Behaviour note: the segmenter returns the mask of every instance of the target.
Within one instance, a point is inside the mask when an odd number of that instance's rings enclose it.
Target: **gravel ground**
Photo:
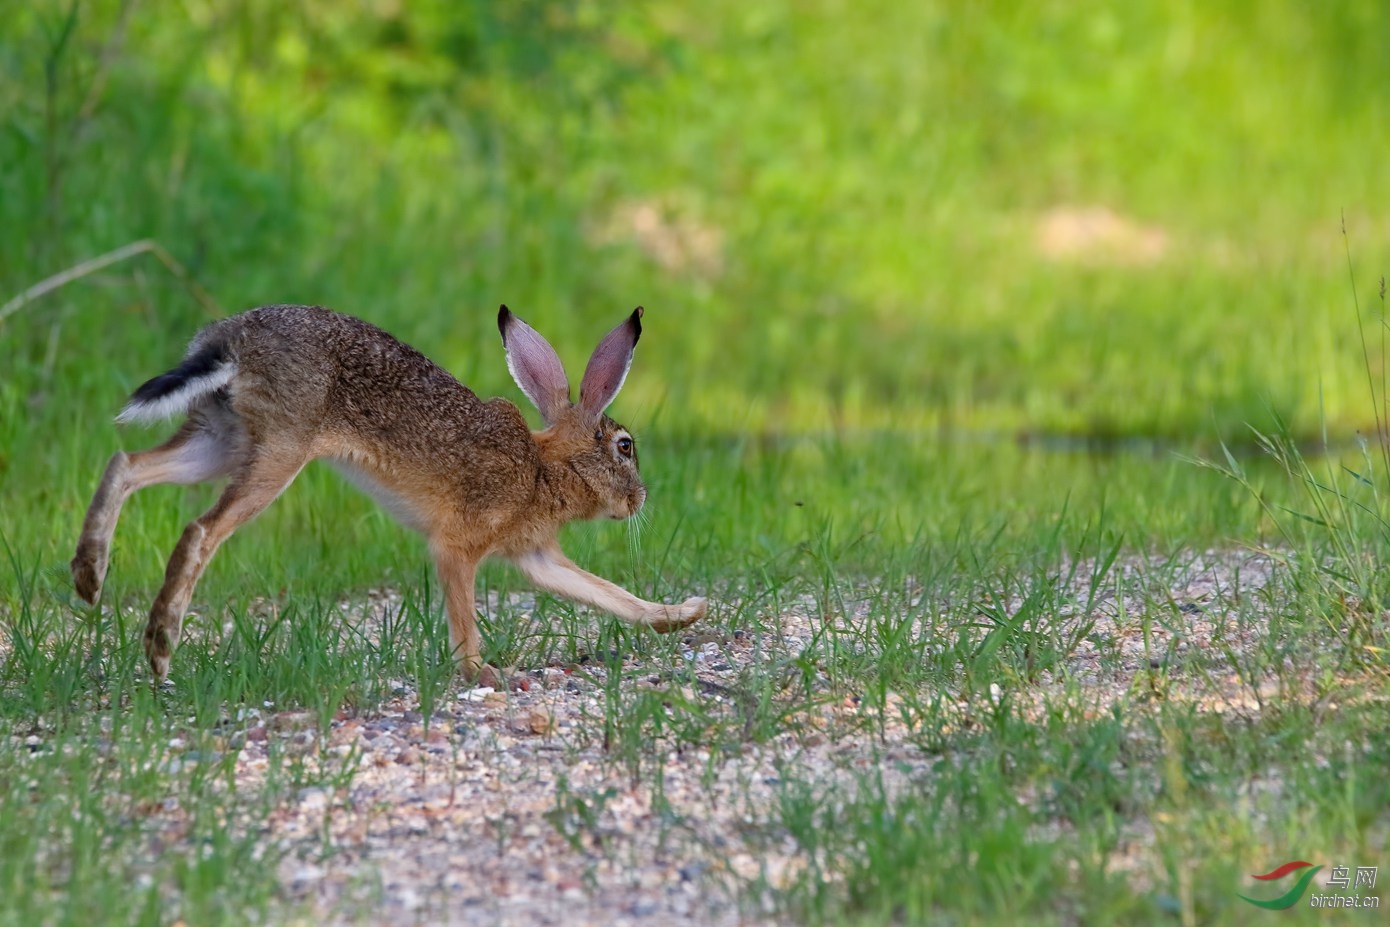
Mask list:
[[[250,784],[267,773],[267,749],[275,739],[324,761],[357,765],[343,789],[307,788],[287,798],[267,823],[270,838],[289,850],[281,871],[288,894],[309,903],[322,923],[541,924],[734,924],[767,920],[754,898],[737,899],[723,887],[758,879],[778,887],[802,865],[794,846],[756,830],[784,778],[850,785],[856,772],[875,767],[894,781],[924,770],[931,761],[915,740],[911,712],[887,705],[885,726],[862,724],[866,708],[850,693],[804,709],[785,733],[731,752],[652,745],[647,767],[636,778],[606,753],[601,739],[605,692],[599,671],[556,666],[522,672],[507,693],[482,688],[453,690],[427,726],[405,681],[398,699],[371,714],[340,716],[323,736],[307,713],[266,713],[246,719],[237,772]],[[1269,579],[1272,563],[1247,552],[1207,553],[1172,573],[1182,578],[1174,588],[1152,589],[1153,565],[1137,561],[1115,567],[1121,591],[1104,596],[1087,617],[1096,624],[1057,678],[1045,673],[1021,702],[1039,705],[1062,692],[1063,676],[1079,684],[1092,712],[1145,693],[1134,685],[1146,669],[1167,663],[1165,699],[1190,699],[1213,711],[1255,712],[1268,684],[1247,686],[1223,668],[1213,642],[1240,653],[1252,644],[1261,624],[1231,619],[1237,597],[1254,595]],[[691,634],[685,639],[701,685],[693,697],[724,702],[737,713],[736,678],[747,661],[801,652],[821,621],[808,601],[780,616],[775,636]],[[671,684],[629,660],[624,685],[660,688]],[[1140,614],[1167,598],[1163,616],[1152,620],[1147,648]],[[1194,651],[1203,653],[1201,672],[1184,673],[1181,662]],[[960,726],[972,725],[972,707],[958,698]],[[1088,578],[1082,569],[1073,581],[1082,587]]]
[[[763,826],[784,779],[853,788],[856,773],[872,770],[886,777],[887,788],[927,772],[938,757],[924,753],[912,706],[943,694],[956,713],[934,735],[972,727],[983,706],[954,693],[902,693],[871,709],[851,691],[831,690],[783,715],[772,738],[713,751],[659,740],[642,746],[642,769],[637,775],[602,742],[606,700],[611,694],[597,665],[526,668],[505,691],[454,686],[425,718],[408,679],[394,683],[397,698],[366,713],[341,712],[324,732],[308,711],[244,710],[227,731],[238,786],[254,790],[289,757],[343,771],[341,787],[288,788],[266,819],[246,822],[284,854],[281,872],[285,892],[323,925],[374,923],[627,925],[768,923],[758,897],[735,897],[733,885],[783,885],[803,864],[790,840]],[[1269,558],[1243,551],[1193,553],[1181,567],[1137,560],[1114,565],[1104,593],[1086,614],[1063,614],[1067,627],[1095,622],[1062,668],[1008,694],[992,686],[990,698],[1010,697],[1024,712],[1059,698],[1080,699],[1082,711],[1098,713],[1121,701],[1135,708],[1153,696],[1150,668],[1164,667],[1162,699],[1186,699],[1215,712],[1254,713],[1274,691],[1270,680],[1240,681],[1221,655],[1244,653],[1264,632],[1264,622],[1249,620],[1274,567]],[[720,737],[740,727],[740,681],[753,661],[793,657],[809,647],[823,620],[809,599],[765,620],[776,632],[689,630],[683,643],[699,684],[681,683],[631,657],[624,666],[624,696],[644,688],[695,701],[725,721]],[[349,605],[350,620],[376,622],[390,598]],[[1078,595],[1090,578],[1083,567],[1072,580]],[[853,623],[869,611],[863,602],[841,621]],[[176,835],[180,810],[169,808],[169,832]],[[1177,577],[1155,589],[1155,576]],[[1020,602],[996,603],[1010,614]]]

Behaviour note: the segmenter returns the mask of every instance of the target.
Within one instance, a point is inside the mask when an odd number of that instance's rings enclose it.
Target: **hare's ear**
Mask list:
[[[499,309],[498,324],[506,353],[508,369],[516,383],[540,412],[547,425],[552,424],[570,404],[568,380],[559,357],[544,337],[503,305]]]
[[[595,349],[587,365],[580,387],[579,407],[588,416],[597,418],[614,399],[624,382],[631,364],[634,349],[641,333],[641,320],[644,310],[639,305],[626,320],[606,335]]]

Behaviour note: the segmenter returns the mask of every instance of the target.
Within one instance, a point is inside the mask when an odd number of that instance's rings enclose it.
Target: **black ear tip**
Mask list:
[[[499,330],[502,334],[505,341],[506,327],[507,323],[512,315],[506,304],[501,304],[498,315],[498,324]]]
[[[634,329],[634,341],[640,336],[642,328],[640,320],[644,314],[644,308],[641,306],[637,306],[630,317],[630,323]]]

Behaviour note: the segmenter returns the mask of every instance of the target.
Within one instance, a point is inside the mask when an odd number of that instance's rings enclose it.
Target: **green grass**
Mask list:
[[[788,759],[781,798],[742,835],[749,848],[791,841],[820,866],[794,882],[725,884],[726,890],[813,923],[1006,922],[1027,916],[1055,922],[1148,923],[1155,919],[1240,920],[1231,886],[1275,856],[1375,857],[1383,848],[1385,793],[1375,775],[1383,698],[1385,624],[1370,607],[1347,606],[1349,592],[1385,602],[1385,591],[1349,586],[1337,548],[1318,541],[1329,529],[1373,554],[1384,549],[1384,533],[1344,524],[1328,529],[1300,517],[1312,501],[1257,458],[1242,463],[1247,484],[1170,457],[1081,458],[990,444],[970,452],[897,436],[861,442],[794,442],[773,447],[674,447],[665,453],[692,471],[653,469],[654,512],[635,559],[620,527],[583,526],[568,538],[572,555],[645,593],[670,597],[708,589],[718,603],[705,631],[769,635],[789,608],[831,617],[826,632],[745,670],[713,701],[689,672],[678,641],[590,623],[561,602],[543,603],[544,625],[519,624],[511,607],[493,613],[486,628],[493,658],[526,666],[579,662],[600,693],[600,708],[577,724],[637,786],[661,791],[663,756],[673,750],[707,750],[710,767],[791,733],[807,737],[822,709],[852,697],[862,706],[837,737],[911,723],[913,759],[889,758],[892,788],[859,767],[852,784],[826,784]],[[225,547],[200,591],[187,640],[177,654],[174,690],[148,692],[138,637],[159,564],[153,536],[147,572],[119,546],[105,615],[74,607],[60,563],[28,567],[17,557],[2,689],[6,732],[16,737],[11,757],[43,790],[9,793],[22,821],[10,877],[42,921],[68,918],[67,866],[33,877],[30,859],[57,840],[76,866],[107,843],[128,849],[93,889],[114,899],[137,884],[210,922],[239,920],[227,895],[280,911],[274,855],[253,856],[255,828],[198,836],[215,821],[249,819],[292,791],[352,775],[351,769],[284,758],[286,769],[251,794],[217,790],[218,767],[236,756],[226,741],[246,705],[308,710],[322,727],[341,709],[371,713],[405,680],[428,715],[452,677],[441,618],[419,542],[402,536],[399,573],[345,575],[343,582],[403,589],[378,643],[336,609],[334,538],[351,515],[296,526],[294,511],[313,490],[302,486]],[[1129,629],[1182,628],[1184,619],[1169,596],[1195,546],[1230,544],[1231,523],[1277,544],[1290,563],[1263,594],[1229,602],[1230,645],[1184,655],[1158,642],[1129,694],[1110,707],[1071,668],[1088,641],[1102,648],[1101,666],[1123,677],[1128,658],[1076,616],[1119,585],[1130,591]],[[180,855],[150,856],[151,837],[119,811],[171,794],[200,804],[181,845],[214,846],[197,882]],[[1236,691],[1267,700],[1263,711],[1214,717],[1175,692],[1210,675],[1237,675]],[[602,794],[557,794],[553,822],[564,836],[603,847]],[[97,777],[117,807],[95,807],[90,832],[54,830],[48,819]],[[948,478],[981,490],[925,499],[913,488]],[[520,588],[509,569],[493,568],[485,581],[498,593]],[[1280,783],[1253,808],[1245,789],[1254,778]],[[655,688],[632,685],[660,667],[668,680]],[[864,476],[863,460],[892,461],[877,478]],[[1327,704],[1349,690],[1365,694],[1333,712]],[[131,502],[131,521],[150,504],[149,492]],[[19,743],[32,735],[43,750],[29,757]],[[151,771],[191,752],[198,762]],[[803,497],[807,487],[819,490],[819,513]],[[121,748],[147,765],[122,765]],[[117,754],[90,752],[109,741]]]
[[[305,710],[320,729],[342,710],[370,713],[408,686],[427,720],[454,683],[425,546],[318,464],[220,552],[199,588],[171,691],[149,691],[140,646],[144,615],[180,529],[215,497],[213,488],[151,488],[127,504],[101,609],[76,602],[65,571],[84,509],[109,454],[159,441],[161,430],[117,430],[109,420],[133,386],[174,363],[190,335],[213,315],[280,300],[323,303],[370,318],[415,343],[483,393],[513,397],[493,319],[504,300],[548,334],[571,363],[635,303],[649,309],[633,375],[613,411],[638,433],[651,500],[640,536],[611,525],[574,525],[564,541],[574,559],[650,598],[711,594],[710,633],[764,642],[794,609],[831,618],[813,638],[741,671],[727,693],[702,691],[676,640],[632,633],[541,597],[541,624],[520,622],[519,578],[497,565],[481,581],[505,603],[484,624],[491,659],[528,666],[579,662],[602,702],[579,726],[633,782],[661,796],[664,750],[702,749],[718,761],[824,732],[817,717],[848,700],[857,707],[830,732],[879,737],[907,723],[911,748],[825,781],[787,757],[773,804],[751,810],[742,848],[795,846],[808,868],[791,876],[711,874],[742,901],[806,923],[1252,923],[1267,915],[1233,897],[1250,872],[1291,857],[1377,865],[1386,860],[1385,701],[1389,458],[1347,440],[1384,424],[1384,305],[1367,294],[1385,268],[1387,17],[1377,4],[1074,5],[808,4],[410,4],[409,10],[259,0],[150,9],[44,0],[0,18],[0,303],[81,261],[147,237],[160,242],[189,280],[145,254],[72,280],[0,321],[0,924],[220,924],[298,915],[259,822],[295,790],[350,782],[354,763],[281,750],[255,788],[232,790],[228,776],[250,711]],[[1208,651],[1179,647],[1185,612],[1169,595],[1196,552],[1268,548],[1279,562],[1268,587],[1220,602],[1226,625]],[[600,826],[606,796],[559,788],[550,822],[570,842],[619,853]],[[379,641],[344,619],[338,604],[382,587],[400,591]],[[1141,658],[1094,631],[1095,604],[1122,589],[1124,630],[1144,641]],[[1258,707],[1224,714],[1200,710],[1187,688],[1221,684]],[[1088,218],[1099,231],[1074,255],[1043,239]],[[1076,666],[1090,652],[1103,675],[1133,680],[1106,701]],[[639,688],[625,654],[663,681]]]
[[[1088,717],[1057,704],[1041,722],[1018,718],[1011,706],[1001,706],[990,728],[971,738],[959,738],[904,790],[893,794],[871,773],[846,794],[813,782],[791,780],[771,826],[794,839],[814,865],[788,892],[794,910],[810,922],[893,923],[1009,923],[1023,919],[1043,923],[1257,923],[1269,914],[1239,903],[1231,895],[1244,870],[1306,852],[1306,846],[1337,856],[1375,857],[1384,846],[1341,842],[1388,797],[1383,783],[1362,771],[1386,760],[1378,745],[1352,752],[1340,748],[1348,734],[1358,735],[1386,720],[1383,708],[1354,712],[1330,725],[1297,707],[1245,730],[1232,731],[1180,707],[1162,708],[1149,718]],[[1156,872],[1130,869],[1131,842],[1143,838],[1136,821],[1153,821],[1154,852],[1164,863]],[[1277,768],[1282,790],[1303,797],[1301,809],[1286,799],[1252,798],[1247,784],[1267,776]],[[1037,801],[1019,802],[1020,794],[1037,795]],[[1136,893],[1135,881],[1152,886]]]

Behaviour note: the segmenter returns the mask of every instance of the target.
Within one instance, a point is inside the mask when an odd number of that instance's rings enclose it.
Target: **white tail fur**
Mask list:
[[[165,420],[186,411],[196,399],[226,386],[236,374],[237,368],[234,362],[227,361],[205,373],[185,380],[167,392],[148,398],[134,397],[122,409],[115,418],[115,423],[124,424],[135,422],[155,422]]]

